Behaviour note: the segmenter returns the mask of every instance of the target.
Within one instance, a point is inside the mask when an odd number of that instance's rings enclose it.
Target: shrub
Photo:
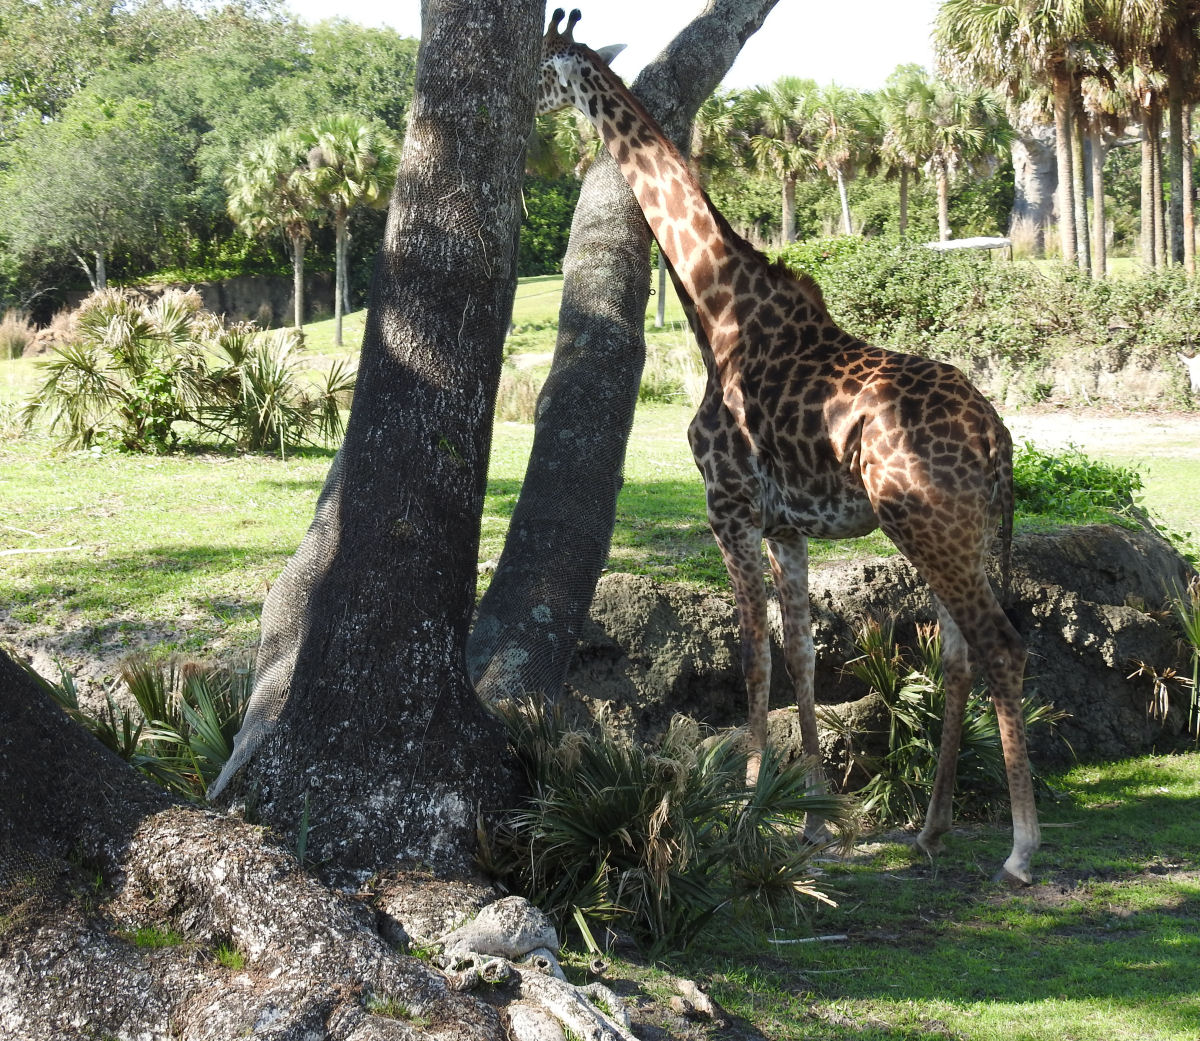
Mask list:
[[[1105,517],[1109,512],[1127,516],[1136,507],[1143,489],[1142,477],[1137,470],[1088,458],[1078,446],[1070,445],[1057,452],[1046,452],[1027,442],[1017,445],[1013,460],[1015,505],[1018,509],[1026,513],[1078,523]]]
[[[746,787],[746,756],[737,733],[706,737],[695,722],[678,716],[657,746],[650,748],[622,742],[606,730],[566,728],[559,711],[524,702],[502,709],[512,746],[534,794],[525,805],[508,813],[488,839],[489,868],[563,924],[573,917],[586,931],[588,921],[620,921],[645,943],[660,949],[682,948],[724,908],[758,904],[774,911],[798,908],[800,897],[827,899],[812,886],[809,861],[819,848],[804,841],[803,814],[815,811],[845,834],[853,816],[844,797],[812,794],[805,762],[784,764],[770,751],[764,756],[756,785]]]
[[[35,331],[27,316],[20,312],[8,310],[0,321],[0,360],[9,360],[21,357],[33,340]]]
[[[1174,353],[1200,323],[1200,285],[1176,267],[1137,278],[1095,281],[1073,266],[1000,262],[983,253],[938,253],[912,240],[820,239],[790,246],[779,256],[791,269],[811,273],[820,284],[831,314],[847,331],[869,342],[971,365],[978,363],[1034,373],[1056,357],[1070,353],[1108,369],[1132,363],[1146,367],[1172,362]]]
[[[871,778],[857,794],[863,799],[863,810],[882,823],[912,825],[925,817],[936,771],[945,703],[940,637],[935,626],[919,627],[915,652],[897,646],[891,625],[869,620],[860,627],[858,642],[862,655],[847,664],[846,669],[881,697],[887,711],[889,729],[886,751],[878,757],[854,746],[854,737],[835,714],[824,712],[822,721],[839,733],[849,749],[851,765]],[[956,817],[992,817],[1007,801],[1006,776],[997,718],[992,700],[976,690],[969,695],[964,718],[962,744],[958,763],[955,805]],[[1026,731],[1042,726],[1054,726],[1065,714],[1026,697],[1023,707]]]
[[[76,314],[74,340],[54,351],[54,358],[43,364],[44,380],[22,411],[27,425],[45,414],[52,430],[61,424],[67,429],[62,443],[71,449],[109,441],[131,451],[166,451],[179,444],[178,422],[193,422],[246,450],[279,449],[318,438],[337,439],[342,433],[341,411],[353,389],[354,371],[339,361],[314,381],[303,376],[297,359],[294,333],[261,334],[252,322],[229,325],[202,309],[198,293],[172,290],[152,302],[129,290],[103,290],[89,297]]]
[[[298,363],[299,334],[294,330],[279,330],[262,335],[253,323],[242,323],[217,329],[210,340],[219,365],[210,372],[206,399],[197,412],[199,420],[245,451],[278,450],[282,457],[287,447],[308,440],[314,431],[327,440],[339,440],[343,432],[341,412],[354,388],[354,373],[344,360],[337,360],[315,381],[304,381]]]

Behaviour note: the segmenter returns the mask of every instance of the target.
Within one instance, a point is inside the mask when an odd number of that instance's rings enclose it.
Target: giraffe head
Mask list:
[[[589,70],[598,64],[607,65],[625,46],[615,45],[593,51],[584,45],[573,40],[573,28],[582,16],[578,9],[571,11],[565,31],[560,32],[559,27],[564,17],[563,9],[555,9],[544,38],[537,101],[537,115],[543,114],[571,106],[582,108],[588,93],[586,89],[591,76]]]

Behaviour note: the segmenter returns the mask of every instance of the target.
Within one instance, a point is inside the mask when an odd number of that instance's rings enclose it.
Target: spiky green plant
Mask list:
[[[1188,731],[1199,744],[1200,742],[1200,578],[1193,578],[1185,590],[1177,592],[1170,597],[1171,602],[1184,634],[1185,638],[1191,647],[1192,671],[1190,682],[1190,699],[1188,721]]]
[[[98,715],[81,708],[73,677],[60,665],[60,682],[54,685],[38,679],[68,714],[129,763],[165,787],[185,797],[200,800],[231,754],[234,735],[239,730],[253,684],[252,672],[245,666],[208,667],[192,662],[153,663],[135,659],[122,667],[121,678],[138,706],[136,712],[123,710],[106,691],[106,706]]]
[[[202,308],[198,294],[172,291],[151,302],[127,290],[105,290],[91,295],[78,311],[74,341],[61,348],[43,366],[43,381],[22,412],[26,425],[44,417],[52,428],[65,426],[64,446],[82,449],[104,439],[138,451],[160,451],[173,447],[181,437],[175,423],[189,421],[249,451],[278,451],[315,439],[336,440],[343,433],[341,415],[354,388],[354,370],[339,360],[316,381],[304,375],[298,356],[299,338],[294,330],[263,333],[252,322],[228,325]]]
[[[849,799],[812,793],[805,762],[784,763],[773,751],[764,755],[756,785],[746,787],[747,758],[740,734],[706,735],[695,722],[678,716],[655,748],[624,742],[603,728],[571,729],[557,709],[526,701],[502,709],[516,756],[534,793],[526,804],[508,813],[489,838],[488,866],[560,921],[621,922],[652,949],[684,948],[717,914],[735,905],[757,904],[774,913],[798,910],[803,898],[824,898],[811,882],[810,858],[819,849],[803,839],[803,815],[815,812],[847,836],[855,816]]]
[[[892,623],[869,620],[860,627],[857,640],[861,655],[847,664],[846,670],[879,695],[886,708],[889,727],[885,751],[876,755],[853,744],[853,734],[840,734],[846,741],[852,766],[870,777],[859,793],[865,811],[880,822],[909,825],[919,822],[926,813],[936,771],[945,705],[940,636],[935,626],[918,626],[916,646],[912,651],[896,644]],[[956,807],[957,816],[987,817],[996,813],[1006,797],[1006,777],[998,721],[993,702],[978,688],[968,696],[957,772]],[[1055,725],[1065,714],[1028,696],[1022,704],[1026,730]],[[826,714],[825,723],[839,729],[838,717]]]
[[[220,363],[212,375],[213,392],[201,412],[206,424],[248,451],[272,450],[284,456],[287,447],[313,440],[314,433],[327,440],[339,439],[343,432],[341,412],[353,390],[356,371],[344,361],[338,360],[315,381],[304,377],[298,358],[299,337],[295,330],[279,330],[260,335],[252,323],[241,323],[219,331],[212,342]]]
[[[83,449],[100,439],[110,439],[134,451],[158,451],[168,448],[178,440],[172,424],[191,418],[202,396],[206,373],[205,355],[198,338],[203,327],[200,297],[194,292],[170,291],[152,303],[127,290],[111,289],[95,292],[77,311],[75,342],[55,350],[53,357],[41,366],[45,377],[24,410],[26,423],[45,415],[52,429],[65,425],[64,446]]]

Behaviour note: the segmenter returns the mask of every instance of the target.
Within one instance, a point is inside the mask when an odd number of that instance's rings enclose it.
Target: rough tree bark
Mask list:
[[[610,545],[623,464],[645,354],[644,317],[650,282],[649,231],[632,194],[611,157],[604,153],[587,174],[572,226],[554,362],[538,402],[534,444],[522,489],[495,577],[482,601],[468,647],[469,666],[481,695],[489,699],[533,690],[555,697],[560,691]],[[635,81],[634,90],[675,141],[685,147],[693,114],[723,76],[750,35],[759,28],[777,0],[709,0],[703,11]],[[577,34],[586,41],[586,19]],[[593,46],[619,41],[591,40]]]
[[[514,800],[501,725],[480,706],[465,671],[463,651],[474,601],[477,551],[496,386],[515,284],[521,181],[541,32],[542,6],[530,0],[504,6],[431,0],[426,3],[414,101],[384,242],[377,262],[353,408],[343,445],[327,480],[313,524],[265,603],[257,682],[233,768],[219,780],[222,798],[246,799],[263,821],[288,837],[306,822],[308,849],[316,862],[360,875],[386,869],[400,861],[422,861],[449,873],[468,871],[474,856],[477,814]]]
[[[251,1036],[281,1040],[414,1038],[409,1024],[391,1023],[369,1013],[372,997],[401,997],[431,1038],[488,1041],[502,1037],[497,1011],[453,993],[445,977],[424,963],[399,954],[379,935],[374,912],[356,899],[318,884],[261,828],[181,804],[131,770],[57,708],[34,679],[0,650],[0,1036],[28,1041],[84,1037],[222,1039]],[[230,971],[214,955],[221,944],[245,957],[244,971]],[[152,929],[166,946],[151,947],[134,939]]]

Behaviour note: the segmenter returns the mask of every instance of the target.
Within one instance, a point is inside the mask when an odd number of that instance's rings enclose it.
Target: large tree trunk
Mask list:
[[[1141,264],[1143,271],[1149,272],[1156,267],[1156,259],[1154,181],[1153,118],[1150,106],[1144,106],[1142,110],[1141,129],[1140,200],[1140,244]]]
[[[1183,112],[1184,108],[1182,76],[1176,50],[1171,48],[1168,69],[1168,171],[1169,197],[1166,226],[1171,259],[1174,264],[1184,263],[1184,187],[1183,183],[1184,143]]]
[[[1074,198],[1073,188],[1074,182],[1072,99],[1072,78],[1064,68],[1055,75],[1053,85],[1053,98],[1058,176],[1057,206],[1058,212],[1060,248],[1062,260],[1069,263],[1074,262],[1076,240]]]
[[[375,274],[352,415],[308,534],[266,599],[255,692],[233,758],[211,793],[247,799],[280,835],[295,836],[303,819],[309,823],[308,847],[316,861],[352,872],[382,870],[401,861],[425,862],[442,872],[466,872],[474,861],[477,814],[514,801],[501,724],[482,708],[467,677],[463,654],[474,601],[477,551],[496,386],[514,290],[523,152],[530,125],[542,9],[534,3],[477,6],[466,32],[456,4],[428,2],[409,129]]]
[[[397,950],[409,940],[427,944],[490,898],[486,887],[437,882],[423,869],[350,895],[301,870],[297,857],[260,826],[182,804],[137,774],[71,721],[48,699],[43,685],[0,650],[0,1012],[0,1036],[28,1041],[107,1037],[217,1041],[245,1037],[292,1041],[533,1041],[555,1036],[521,1030],[529,1012],[594,1041],[631,1041],[629,1031],[591,1005],[583,991],[529,968],[495,960],[486,1002],[467,993],[467,973],[446,972]],[[484,953],[512,958],[529,949],[515,933],[494,935],[508,949],[484,948]],[[221,961],[221,952],[243,960],[240,968]],[[605,993],[610,1009],[619,1000]]]
[[[452,993],[444,977],[423,962],[398,954],[379,933],[374,913],[356,900],[325,888],[300,872],[294,856],[274,845],[265,829],[181,804],[137,774],[74,723],[46,697],[43,686],[0,650],[0,919],[0,1035],[32,1041],[79,1037],[231,1038],[251,1036],[269,1022],[273,1039],[397,1037],[374,1031],[365,999],[373,994],[398,996],[429,1024],[428,1036],[481,1041],[503,1037],[495,1012]],[[219,944],[240,953],[247,969],[239,978],[213,956]],[[147,929],[179,937],[173,946],[138,946],[131,935]]]
[[[607,152],[589,170],[574,218],[564,272],[563,300],[554,363],[539,398],[534,441],[526,476],[495,577],[481,602],[468,650],[471,672],[483,697],[494,698],[525,691],[559,695],[610,544],[624,459],[645,354],[644,319],[649,283],[649,231],[630,189]],[[684,143],[692,116],[732,64],[746,39],[760,26],[776,0],[710,0],[703,11],[638,78],[633,88],[675,141]],[[576,35],[586,39],[586,19]]]
[[[1091,233],[1091,274],[1094,279],[1102,279],[1106,277],[1106,223],[1104,205],[1104,182],[1103,171],[1106,153],[1102,132],[1098,121],[1093,121],[1089,127],[1091,175],[1093,210],[1093,221]]]
[[[304,259],[306,244],[302,235],[294,235],[291,239],[293,258],[293,291],[294,313],[293,324],[296,329],[302,330],[304,313]]]

